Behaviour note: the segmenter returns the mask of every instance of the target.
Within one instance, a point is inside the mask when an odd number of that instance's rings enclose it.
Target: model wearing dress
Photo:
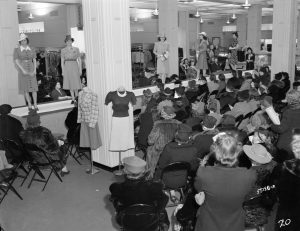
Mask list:
[[[165,79],[167,76],[169,72],[168,51],[169,53],[169,43],[166,42],[166,37],[163,35],[159,35],[159,42],[156,42],[154,46],[153,52],[156,56],[157,62],[157,73],[160,77],[162,79],[163,83],[165,83]]]
[[[134,148],[134,135],[133,124],[130,119],[128,111],[129,109],[129,103],[135,106],[136,102],[136,98],[133,92],[127,91],[124,89],[119,88],[117,91],[112,91],[108,93],[105,99],[105,106],[112,102],[112,108],[113,112],[111,124],[110,144],[109,149],[112,152],[123,152]]]
[[[202,70],[203,77],[204,76],[206,75],[206,70],[208,69],[207,58],[207,46],[208,46],[206,34],[207,33],[203,32],[201,33],[200,34],[200,43],[198,49],[198,51],[199,53],[197,62],[196,67],[198,70],[198,76],[199,78],[200,70]]]
[[[28,37],[24,34],[20,34],[19,42],[20,46],[14,50],[13,58],[17,68],[18,72],[18,82],[19,94],[24,94],[29,109],[33,108],[31,100],[29,93],[32,93],[34,108],[37,109],[37,96],[38,86],[36,76],[36,54],[33,48],[29,47],[28,42],[29,42]]]
[[[238,33],[236,32],[234,33],[233,34],[233,40],[231,46],[229,48],[230,52],[231,50],[231,55],[229,61],[229,63],[232,69],[235,70],[236,70],[236,66],[238,62],[237,51],[239,45],[238,42]]]
[[[255,57],[255,53],[254,55],[253,52],[251,48],[250,47],[247,49],[246,60],[246,70],[254,70]]]
[[[64,89],[70,90],[71,95],[72,99],[72,102],[74,102],[75,98],[78,94],[78,90],[81,89],[81,85],[80,76],[82,73],[82,71],[80,53],[79,49],[77,47],[73,47],[72,44],[74,40],[70,35],[66,36],[65,42],[67,46],[61,50],[61,63],[63,78],[63,85]]]

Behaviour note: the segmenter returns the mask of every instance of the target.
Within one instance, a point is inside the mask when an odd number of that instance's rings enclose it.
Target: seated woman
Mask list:
[[[55,161],[55,166],[61,170],[61,176],[63,176],[70,173],[67,168],[66,165],[68,154],[64,148],[63,144],[60,146],[58,141],[53,135],[50,130],[44,127],[40,126],[40,117],[36,111],[29,111],[27,118],[27,128],[20,132],[20,138],[24,144],[35,144],[40,148],[46,151],[49,159]],[[39,162],[44,163],[42,162],[48,163],[43,154],[38,153],[34,153],[35,157]]]
[[[292,160],[286,160],[281,167],[280,165],[276,172],[280,174],[276,174],[279,179],[276,185],[277,192],[279,200],[279,205],[275,222],[275,230],[293,231],[300,230],[300,222],[299,218],[300,210],[300,133],[299,129],[295,129],[293,132],[291,147],[294,157]]]
[[[256,180],[256,175],[255,171],[251,169],[241,168],[237,167],[238,163],[238,157],[242,149],[242,148],[237,139],[227,134],[222,134],[216,138],[216,142],[212,145],[211,150],[215,155],[217,161],[214,166],[199,167],[194,185],[196,190],[201,194],[196,194],[196,201],[202,205],[199,209],[197,215],[198,215],[196,224],[195,231],[209,230],[218,231],[231,230],[240,231],[244,231],[245,215],[242,205],[245,197],[251,190]]]
[[[68,96],[67,95],[63,89],[61,87],[61,83],[57,81],[55,85],[55,87],[51,93],[51,97],[52,97],[54,101],[61,100],[72,99],[70,98],[72,97]]]
[[[245,154],[250,160],[252,164],[251,169],[255,170],[257,174],[257,179],[254,186],[251,191],[247,196],[246,201],[244,207],[246,214],[246,227],[255,227],[262,226],[268,222],[268,218],[275,202],[276,202],[275,190],[275,186],[270,179],[271,174],[274,168],[277,164],[273,159],[272,161],[272,156],[265,147],[261,144],[256,143],[251,145],[244,145],[243,148]],[[264,201],[267,195],[269,195],[268,201]],[[264,190],[268,188],[270,190]]]
[[[130,205],[137,204],[144,204],[151,205],[155,206],[160,213],[160,220],[163,224],[163,230],[167,231],[169,227],[169,222],[167,213],[165,209],[168,202],[168,197],[163,191],[163,187],[162,183],[150,181],[146,180],[146,176],[148,172],[146,168],[146,162],[140,158],[135,156],[123,158],[125,181],[120,183],[113,183],[109,188],[111,194],[111,198],[114,204],[117,214],[117,220],[119,224],[121,218],[118,213]]]

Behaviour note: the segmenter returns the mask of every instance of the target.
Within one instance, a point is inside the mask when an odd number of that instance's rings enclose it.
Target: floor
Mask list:
[[[63,184],[56,177],[52,176],[44,192],[41,192],[42,188],[42,184],[34,181],[30,189],[27,188],[29,181],[28,179],[23,186],[19,187],[21,181],[20,177],[15,181],[14,186],[25,200],[21,200],[10,192],[0,206],[0,221],[6,231],[103,231],[110,231],[119,230],[117,225],[114,220],[114,209],[109,200],[109,185],[113,182],[120,180],[110,172],[100,169],[100,172],[94,175],[90,175],[84,172],[89,168],[89,162],[85,159],[82,165],[77,164],[72,158],[68,162],[68,167],[71,173],[63,178]],[[173,213],[174,207],[167,209],[169,216]],[[266,231],[273,231],[267,228]]]

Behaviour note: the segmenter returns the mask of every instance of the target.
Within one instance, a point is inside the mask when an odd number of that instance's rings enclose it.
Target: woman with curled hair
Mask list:
[[[202,202],[197,214],[197,219],[195,231],[205,230],[214,231],[222,231],[226,230],[235,231],[243,231],[245,223],[245,214],[242,207],[245,197],[251,190],[256,180],[256,174],[254,170],[238,167],[238,158],[242,148],[241,143],[234,137],[225,133],[216,136],[215,142],[211,147],[211,151],[215,154],[216,160],[214,166],[200,166],[198,169],[194,185],[198,193],[195,197],[197,203]]]

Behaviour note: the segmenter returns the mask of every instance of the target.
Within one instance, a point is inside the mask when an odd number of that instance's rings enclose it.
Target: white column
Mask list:
[[[254,53],[258,53],[256,52],[260,51],[261,37],[261,32],[262,12],[262,7],[258,5],[254,5],[248,9],[248,16],[247,35],[247,45],[251,47],[253,49]]]
[[[18,44],[18,25],[17,4],[17,0],[0,0],[0,63],[0,105],[5,103],[9,104],[13,106],[18,106],[25,105],[24,97],[18,93],[18,74],[14,65],[13,58],[13,53],[14,49]]]
[[[84,29],[86,48],[86,59],[88,82],[88,86],[98,94],[100,113],[99,120],[99,125],[103,146],[93,152],[93,160],[108,167],[115,167],[118,163],[118,153],[108,151],[111,126],[112,110],[110,106],[104,106],[105,95],[110,91],[116,90],[121,84],[128,90],[132,90],[131,68],[130,41],[129,3],[129,0],[82,0],[83,7]],[[132,150],[121,154],[124,157],[134,155],[134,151]],[[132,107],[130,110],[130,117],[133,125]]]
[[[239,37],[238,42],[239,40],[239,45],[243,47],[246,46],[247,42],[247,16],[245,15],[237,15],[236,23],[237,27],[237,32],[238,30]]]
[[[170,45],[169,67],[170,72],[169,75],[176,74],[178,74],[178,65],[179,67],[178,58],[178,17],[177,0],[159,0],[159,33],[165,34],[167,38],[167,40]]]
[[[187,11],[179,11],[179,34],[178,43],[179,47],[183,48],[183,57],[189,58],[189,32],[190,34],[189,27],[189,12]]]
[[[272,78],[277,72],[285,71],[289,73],[291,81],[295,80],[294,79],[295,71],[295,53],[297,29],[297,1],[293,0],[274,0],[273,23],[272,46],[272,64],[271,68],[272,74]]]
[[[74,4],[68,4],[70,5],[66,5],[67,17],[67,28],[68,34],[71,34],[71,32],[70,28],[73,28],[78,26],[79,20],[79,6]]]

